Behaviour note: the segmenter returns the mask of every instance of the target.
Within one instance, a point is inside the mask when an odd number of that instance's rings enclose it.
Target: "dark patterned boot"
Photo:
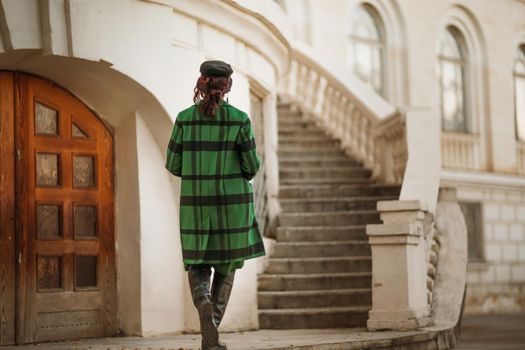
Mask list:
[[[211,301],[210,288],[210,278],[211,270],[209,265],[191,265],[188,269],[188,278],[194,304],[198,312],[200,323],[200,329],[202,338],[203,350],[207,349],[212,350],[223,348],[216,348],[219,336],[217,328],[213,320],[214,307]]]
[[[215,270],[211,291],[211,299],[214,308],[213,317],[215,325],[219,327],[225,312],[230,296],[233,286],[235,271],[226,276],[219,273]]]

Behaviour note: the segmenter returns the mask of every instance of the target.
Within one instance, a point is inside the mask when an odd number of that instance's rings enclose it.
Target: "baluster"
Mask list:
[[[297,96],[297,90],[298,70],[298,62],[294,59],[291,64],[291,66],[289,76],[289,80],[288,93],[292,96]]]
[[[351,145],[351,134],[350,136],[351,128],[351,116],[353,112],[354,105],[350,100],[346,99],[345,98],[344,111],[344,115],[343,128],[342,126],[344,136],[342,142],[342,146],[346,149],[350,147]]]
[[[315,114],[320,115],[325,101],[327,82],[325,78],[319,75],[318,78],[318,88],[316,92],[315,104],[314,111]]]
[[[339,90],[334,89],[334,93],[332,107],[333,107],[332,112],[330,116],[329,126],[331,130],[332,135],[337,135],[338,133],[337,127],[338,121],[339,105],[339,97],[340,93]]]
[[[358,148],[358,131],[360,119],[360,110],[357,108],[355,108],[353,113],[352,115],[351,136],[352,153],[356,153]]]
[[[340,139],[344,136],[342,128],[344,119],[343,104],[342,106],[343,101],[343,97],[339,90],[337,94],[336,106],[336,110],[337,112],[335,116],[335,125],[334,123],[335,131],[335,135]]]

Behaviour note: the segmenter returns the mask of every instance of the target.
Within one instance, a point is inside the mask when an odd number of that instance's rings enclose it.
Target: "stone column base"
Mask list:
[[[390,310],[369,310],[369,318],[367,322],[367,328],[372,331],[377,330],[410,330],[431,325],[430,307],[417,310],[412,309]]]

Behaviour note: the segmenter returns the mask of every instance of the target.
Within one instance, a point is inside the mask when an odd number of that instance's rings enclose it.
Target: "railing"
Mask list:
[[[407,153],[404,129],[404,118],[398,111],[380,98],[370,95],[372,102],[371,106],[365,105],[361,99],[350,91],[348,87],[308,54],[304,52],[305,48],[300,49],[296,48],[288,77],[283,82],[280,95],[284,100],[288,99],[297,103],[305,114],[317,121],[318,125],[323,128],[333,136],[341,141],[342,149],[366,166],[374,170],[374,175],[384,181],[394,183],[401,183],[407,158]],[[389,127],[381,128],[382,124]]]
[[[520,174],[525,174],[525,142],[521,141],[516,141],[516,147],[517,167],[517,172]]]
[[[375,178],[383,182],[402,183],[399,201],[382,201],[378,203],[384,225],[366,225],[372,250],[372,279],[372,309],[369,313],[368,328],[373,329],[398,329],[415,328],[429,323],[433,287],[427,282],[433,278],[437,261],[436,248],[433,235],[423,229],[431,227],[436,208],[441,164],[439,119],[428,110],[411,108],[402,111],[393,107],[356,79],[350,83],[343,82],[337,77],[344,76],[322,64],[323,60],[303,46],[294,44],[290,72],[282,81],[279,94],[283,101],[295,103],[307,118],[315,120],[317,124],[340,141],[344,151],[372,170]],[[393,266],[390,259],[396,256],[406,263]],[[397,302],[392,302],[392,293],[396,294]],[[425,217],[429,222],[423,223]]]
[[[375,168],[375,173],[379,174],[382,181],[390,183],[401,183],[403,178],[408,156],[406,138],[406,126],[405,119],[403,114],[396,114],[395,116],[388,118],[377,123],[373,131],[376,148],[376,152],[375,159],[383,163]]]
[[[480,138],[478,134],[474,134],[453,132],[442,132],[442,145],[443,167],[451,169],[476,170],[481,170],[480,153]]]

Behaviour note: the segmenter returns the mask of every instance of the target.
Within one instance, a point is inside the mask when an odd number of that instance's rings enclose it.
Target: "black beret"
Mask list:
[[[229,64],[219,60],[211,60],[203,62],[200,66],[200,73],[205,76],[222,77],[228,77],[234,72]]]

